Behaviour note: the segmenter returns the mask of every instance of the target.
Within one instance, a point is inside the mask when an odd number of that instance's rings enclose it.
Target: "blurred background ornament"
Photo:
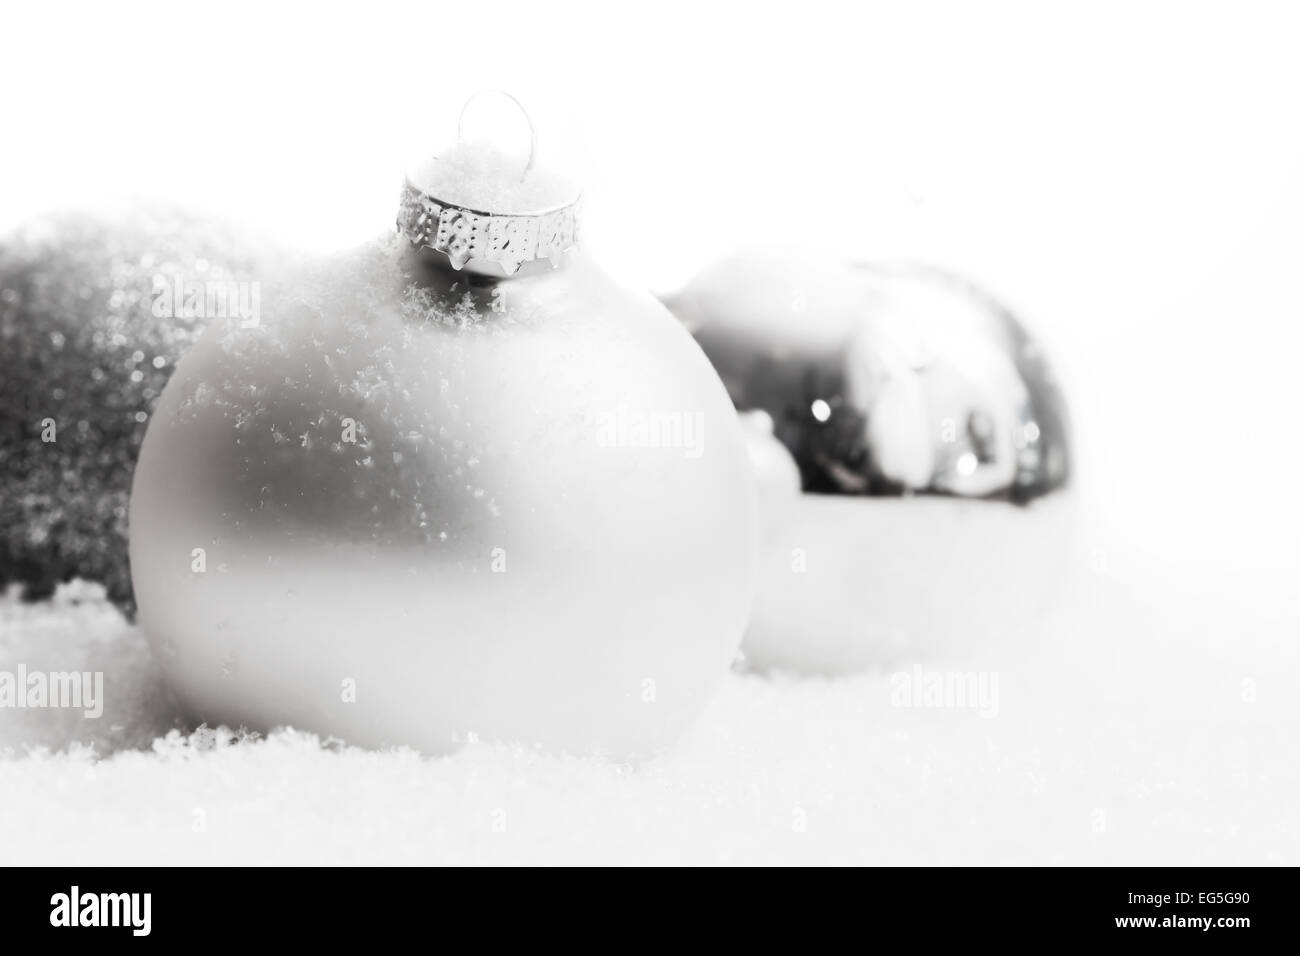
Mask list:
[[[203,310],[171,299],[178,282],[222,283],[262,277],[278,254],[270,245],[235,228],[172,205],[140,202],[130,207],[49,215],[31,221],[0,241],[0,588],[17,583],[31,599],[49,596],[59,582],[80,578],[104,583],[110,598],[129,611],[132,606],[125,521],[132,474],[147,420],[177,359],[204,323]]]
[[[774,253],[735,256],[704,270],[668,302],[713,361],[746,425],[760,490],[762,535],[759,591],[743,646],[750,665],[836,673],[965,644],[1020,627],[1049,601],[1069,537],[1071,453],[1066,403],[1039,347],[1010,313],[971,285],[943,272],[918,266],[838,262]]]
[[[663,748],[700,712],[737,654],[753,589],[758,519],[745,439],[724,388],[696,343],[653,296],[618,285],[579,251],[576,192],[532,161],[485,143],[459,141],[407,177],[395,236],[301,268],[267,285],[257,327],[215,322],[186,354],[164,393],[142,447],[131,503],[131,558],[140,618],[168,678],[197,719],[261,728],[288,724],[362,745],[404,745],[439,753],[472,735],[572,752],[638,757]]]

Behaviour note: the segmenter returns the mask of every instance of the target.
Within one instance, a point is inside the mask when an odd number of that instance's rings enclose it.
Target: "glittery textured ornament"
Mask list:
[[[263,278],[275,252],[230,228],[169,205],[142,205],[114,213],[67,213],[34,220],[0,242],[0,586],[18,582],[30,598],[48,596],[58,582],[77,577],[103,582],[116,603],[132,606],[126,542],[127,501],[136,457],[148,418],[177,359],[205,323],[205,299],[187,304],[183,290]],[[182,298],[161,309],[159,289],[173,293],[179,286]]]
[[[1042,606],[1062,559],[1070,518],[1068,483],[1072,466],[1065,400],[1040,348],[1011,314],[964,281],[920,267],[854,264],[772,254],[738,256],[703,271],[669,302],[714,362],[747,426],[761,493],[763,538],[759,591],[745,642],[746,659],[756,665],[823,671],[847,670],[988,638],[1016,627]]]

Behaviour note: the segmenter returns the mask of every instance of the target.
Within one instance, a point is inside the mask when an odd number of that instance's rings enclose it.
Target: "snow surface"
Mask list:
[[[893,670],[832,679],[734,673],[702,719],[671,753],[638,768],[477,743],[450,757],[426,758],[409,751],[366,752],[287,729],[252,741],[223,730],[183,733],[141,636],[88,584],[65,585],[52,601],[24,606],[11,594],[0,600],[0,668],[104,669],[107,703],[103,718],[88,721],[65,709],[0,711],[0,864],[480,863],[1044,863],[1243,864],[1300,862],[1300,762],[1294,618],[1278,617],[1277,579],[1262,566],[1228,578],[1213,563],[1150,561],[1140,552],[1081,550],[1072,579],[1053,612],[1027,631],[961,657],[919,662],[927,671],[982,671],[999,679],[996,715],[985,717],[977,709],[900,707]]]

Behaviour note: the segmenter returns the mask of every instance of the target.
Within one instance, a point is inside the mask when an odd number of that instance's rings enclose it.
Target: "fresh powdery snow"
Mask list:
[[[1143,552],[1082,547],[1053,610],[1024,631],[992,639],[973,634],[967,654],[941,659],[905,658],[874,671],[832,679],[735,672],[685,739],[663,756],[636,767],[474,741],[447,757],[360,750],[289,728],[263,736],[186,726],[166,693],[143,636],[104,600],[99,587],[74,581],[45,603],[23,604],[12,591],[0,604],[0,864],[421,863],[1044,863],[1205,864],[1300,863],[1300,729],[1297,725],[1297,621],[1279,611],[1281,577],[1247,567],[1230,580],[1187,559],[1152,562]],[[45,674],[45,707],[19,692],[19,675]]]

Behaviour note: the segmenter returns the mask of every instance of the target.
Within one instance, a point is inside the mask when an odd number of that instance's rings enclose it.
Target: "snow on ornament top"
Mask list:
[[[462,111],[458,139],[452,146],[414,166],[405,177],[396,229],[416,246],[425,246],[446,255],[455,269],[512,275],[525,263],[546,259],[556,268],[567,251],[577,246],[579,191],[570,181],[554,172],[535,169],[536,135],[529,120],[530,149],[522,170],[517,159],[491,142],[464,138],[464,115],[475,98],[470,99]],[[516,105],[527,120],[527,113],[514,97],[500,93]]]

